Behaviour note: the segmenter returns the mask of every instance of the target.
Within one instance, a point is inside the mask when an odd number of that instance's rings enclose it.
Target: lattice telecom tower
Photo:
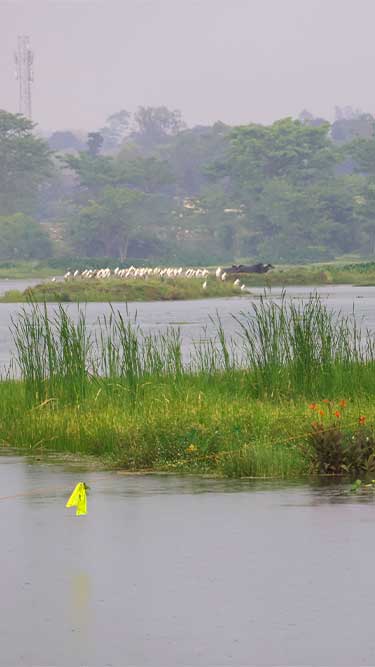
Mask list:
[[[30,119],[32,116],[31,91],[31,85],[34,79],[33,74],[33,53],[30,46],[30,40],[28,36],[23,35],[18,37],[18,41],[17,50],[15,54],[16,72],[16,77],[19,83],[19,113]]]

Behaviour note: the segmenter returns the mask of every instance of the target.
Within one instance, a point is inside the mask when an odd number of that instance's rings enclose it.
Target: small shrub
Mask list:
[[[329,402],[328,407],[332,420],[330,424],[326,425],[323,420],[313,422],[309,442],[313,466],[319,473],[339,475],[344,474],[356,475],[367,474],[375,472],[375,436],[373,430],[365,425],[365,417],[359,417],[358,426],[355,430],[345,430],[340,421],[341,415],[339,411],[334,409],[333,404]],[[318,415],[323,415],[317,404],[313,404],[308,407],[317,411]],[[347,402],[341,401],[341,406]]]
[[[359,428],[351,437],[349,436],[345,444],[346,458],[345,466],[347,467],[347,472],[351,474],[369,474],[375,472],[375,439],[374,434],[370,429],[365,427],[366,428]]]
[[[344,435],[339,427],[334,425],[328,428],[321,422],[314,422],[312,425],[312,432],[309,439],[309,443],[312,449],[313,466],[317,468],[319,473],[332,474],[343,474],[345,464],[344,439]]]

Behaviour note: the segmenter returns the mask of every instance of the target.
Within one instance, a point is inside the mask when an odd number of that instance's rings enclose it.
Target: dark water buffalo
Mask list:
[[[229,268],[225,268],[224,271],[229,274],[238,273],[254,273],[261,274],[266,273],[275,267],[271,264],[258,263],[253,265],[233,265]]]

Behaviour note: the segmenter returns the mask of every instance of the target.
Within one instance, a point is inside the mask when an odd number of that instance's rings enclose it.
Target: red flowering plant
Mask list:
[[[325,405],[323,410],[319,403],[312,403],[308,407],[318,418],[311,423],[311,431],[309,437],[309,450],[313,469],[319,473],[336,475],[349,474],[357,475],[375,472],[375,439],[373,429],[368,426],[364,415],[360,415],[354,429],[346,427],[342,422],[343,415],[348,402],[343,399],[337,402],[326,399],[321,402]]]

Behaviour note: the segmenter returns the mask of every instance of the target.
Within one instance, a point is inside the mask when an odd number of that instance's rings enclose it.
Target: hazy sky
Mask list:
[[[132,111],[139,105],[164,105],[181,110],[188,124],[207,124],[219,120],[232,124],[253,121],[266,123],[287,115],[295,116],[304,108],[331,119],[334,105],[351,105],[375,114],[374,70],[375,62],[375,0],[71,0],[0,0],[0,107],[13,112],[18,110],[18,90],[14,75],[13,55],[18,34],[29,34],[35,54],[35,82],[33,88],[33,118],[44,129],[78,128],[93,129],[101,126],[108,115],[122,108]]]

